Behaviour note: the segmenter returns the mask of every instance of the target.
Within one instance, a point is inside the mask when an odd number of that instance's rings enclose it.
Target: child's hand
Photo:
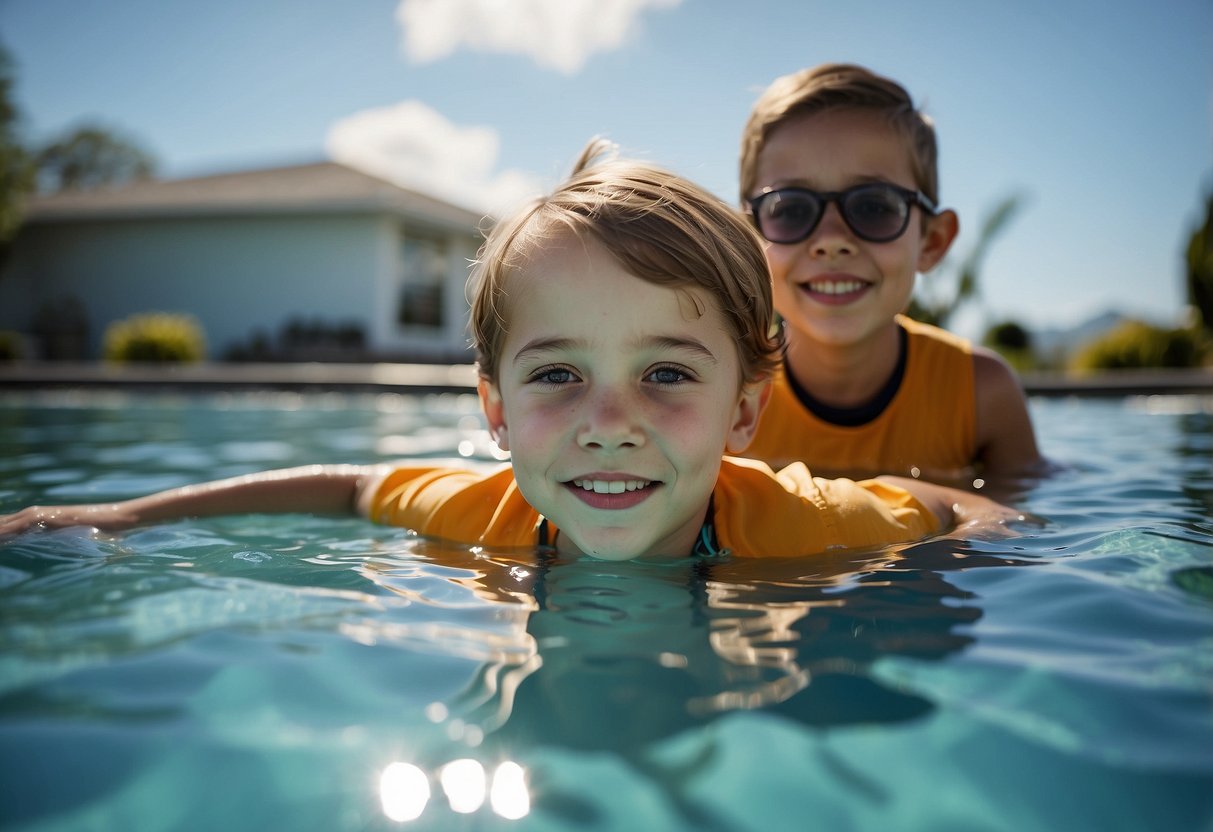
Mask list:
[[[77,526],[86,526],[106,530],[115,530],[128,528],[138,523],[138,518],[131,512],[124,509],[122,503],[54,506],[31,506],[12,514],[0,515],[0,538],[12,536],[34,528],[50,529]]]
[[[1007,525],[1030,519],[1020,511],[992,500],[982,495],[958,489],[901,477],[881,476],[881,480],[889,482],[910,492],[934,513],[945,529],[944,536],[961,538],[978,537],[1005,537],[1018,533]]]
[[[1010,525],[1030,523],[1040,525],[1041,521],[1037,518],[978,495],[966,495],[963,501],[954,502],[952,507],[955,526],[943,536],[962,539],[982,538],[990,540],[1018,535],[1019,531]]]

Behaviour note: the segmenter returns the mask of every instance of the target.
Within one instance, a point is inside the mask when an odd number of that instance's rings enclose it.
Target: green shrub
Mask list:
[[[1033,349],[1031,333],[1015,321],[1006,321],[991,326],[983,336],[982,344],[996,351],[1015,369],[1020,372],[1036,369],[1038,363]]]
[[[0,330],[0,363],[5,362],[15,361],[24,357],[23,352],[23,346],[21,337],[17,332],[5,330]]]
[[[142,313],[108,325],[104,337],[104,353],[107,360],[118,362],[143,362],[186,363],[200,361],[205,357],[205,338],[202,330],[194,318],[188,315],[168,313]]]
[[[1125,321],[1107,333],[1084,346],[1074,357],[1071,367],[1080,371],[1157,368],[1184,368],[1200,366],[1206,347],[1199,331],[1193,328],[1181,329],[1160,328],[1140,321]]]

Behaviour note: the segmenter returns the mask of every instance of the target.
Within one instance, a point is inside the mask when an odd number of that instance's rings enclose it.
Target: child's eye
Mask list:
[[[564,367],[553,366],[541,368],[530,375],[529,381],[537,383],[553,385],[557,386],[567,384],[576,381],[577,378],[573,371]]]
[[[672,384],[695,380],[690,374],[681,368],[670,366],[666,366],[656,368],[650,371],[645,380],[665,385]]]

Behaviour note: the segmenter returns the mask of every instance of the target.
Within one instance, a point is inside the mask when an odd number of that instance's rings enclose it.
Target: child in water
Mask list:
[[[998,524],[1015,516],[1012,511],[978,495],[909,480],[820,480],[798,463],[777,474],[762,462],[723,457],[744,449],[753,436],[782,347],[773,323],[770,284],[759,238],[729,207],[690,182],[651,166],[602,158],[610,145],[592,141],[563,185],[493,228],[473,273],[472,328],[480,372],[479,395],[489,429],[512,463],[496,473],[423,466],[307,466],[193,485],[115,503],[28,508],[0,519],[0,536],[35,527],[86,525],[108,530],[192,516],[269,512],[355,512],[435,538],[484,547],[550,546],[563,554],[620,560],[649,555],[714,555],[726,550],[738,557],[809,555],[840,547],[868,547],[915,540],[953,525]]]
[[[759,96],[744,130],[740,155],[740,185],[742,206],[766,241],[765,251],[772,275],[774,306],[785,323],[787,347],[753,445],[745,453],[777,467],[800,460],[819,472],[886,472],[939,477],[1031,475],[1044,472],[1023,390],[1002,358],[947,332],[905,317],[917,273],[929,271],[941,261],[958,233],[958,215],[939,207],[936,131],[899,84],[857,65],[827,64],[778,78]]]

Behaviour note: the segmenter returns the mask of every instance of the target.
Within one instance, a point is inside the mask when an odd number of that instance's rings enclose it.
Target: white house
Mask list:
[[[26,334],[45,354],[54,352],[53,332],[71,329],[73,316],[84,313],[88,335],[73,357],[98,358],[106,325],[136,313],[153,311],[189,313],[204,327],[210,359],[219,359],[260,339],[275,341],[284,331],[361,331],[362,358],[413,361],[468,361],[465,281],[488,220],[473,212],[333,163],[320,163],[180,180],[153,180],[113,189],[36,197],[29,203],[24,223],[0,272],[0,329]]]

